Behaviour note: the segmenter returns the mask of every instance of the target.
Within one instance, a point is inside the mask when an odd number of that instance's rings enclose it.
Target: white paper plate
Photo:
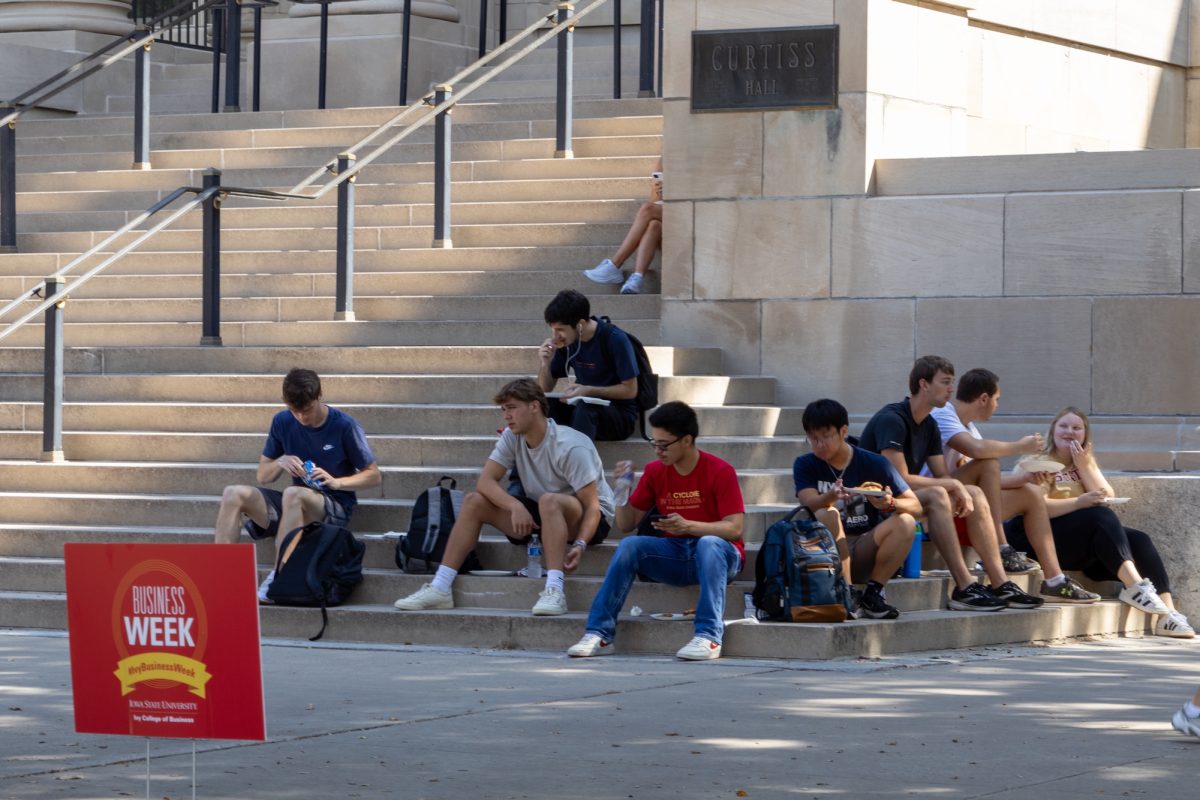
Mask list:
[[[1114,504],[1118,505],[1127,503],[1132,499],[1129,497],[1105,497],[1105,503],[1110,504]]]
[[[511,570],[487,569],[483,569],[479,570],[474,570],[470,572],[470,575],[482,577],[506,577],[515,575],[515,572]]]
[[[666,612],[662,613],[654,613],[650,615],[652,619],[661,620],[669,620],[673,621],[682,620],[693,620],[695,616],[694,613],[670,612]]]
[[[1063,469],[1064,465],[1056,461],[1045,459],[1031,459],[1026,461],[1020,462],[1020,466],[1024,471],[1032,473],[1039,472],[1055,473]]]

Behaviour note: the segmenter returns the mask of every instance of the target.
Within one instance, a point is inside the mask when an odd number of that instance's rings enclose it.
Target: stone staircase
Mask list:
[[[200,348],[199,215],[189,216],[94,281],[66,305],[65,464],[40,464],[42,329],[32,323],[0,349],[0,627],[65,627],[62,545],[68,541],[208,542],[222,486],[250,480],[286,369],[306,365],[323,375],[326,399],[363,422],[383,469],[383,487],[361,495],[353,526],[367,541],[367,578],[350,605],[335,610],[326,639],[562,650],[576,639],[615,542],[589,550],[578,575],[568,581],[569,616],[547,620],[529,616],[540,581],[464,576],[456,585],[458,610],[400,614],[390,604],[426,580],[394,569],[395,531],[405,531],[413,498],[445,473],[469,490],[500,424],[489,398],[503,381],[533,371],[544,303],[560,287],[581,288],[595,307],[644,339],[661,380],[660,396],[697,405],[705,448],[738,466],[748,508],[747,536],[752,557],[764,531],[791,503],[790,463],[805,447],[798,408],[776,407],[773,378],[725,374],[719,349],[662,346],[657,293],[628,297],[589,283],[578,273],[615,249],[646,190],[646,177],[661,149],[662,123],[659,100],[579,100],[574,160],[553,159],[553,104],[533,101],[464,105],[455,112],[454,250],[432,250],[431,131],[421,132],[359,178],[355,322],[333,322],[334,200],[293,207],[234,198],[223,206],[222,348]],[[201,169],[221,166],[224,184],[285,189],[395,110],[368,108],[227,115],[166,115],[153,118],[153,172],[127,171],[129,118],[102,117],[24,122],[19,147],[20,253],[0,255],[0,296],[22,292],[175,186],[198,183]],[[891,583],[888,597],[906,613],[896,622],[856,622],[840,625],[733,625],[725,652],[731,656],[825,658],[1141,631],[1145,620],[1119,604],[974,615],[944,610],[948,579],[933,575]],[[638,617],[621,620],[620,647],[627,652],[669,652],[691,638],[690,624]],[[266,636],[301,637],[315,632],[315,611],[271,607],[261,613]],[[639,583],[629,601],[653,613],[694,606],[694,590]],[[487,567],[515,569],[525,556],[491,530],[480,547]],[[605,463],[651,456],[642,441],[599,444]],[[728,590],[729,616],[738,616],[752,577],[752,564]],[[1129,463],[1148,469],[1156,453],[1130,448]],[[271,562],[271,548],[258,549],[262,569]],[[1023,431],[1032,421],[1016,418],[1005,423]],[[1119,468],[1120,449],[1101,456]]]

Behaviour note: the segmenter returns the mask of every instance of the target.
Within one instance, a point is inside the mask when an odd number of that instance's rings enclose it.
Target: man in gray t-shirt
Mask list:
[[[524,545],[535,532],[541,536],[547,569],[546,585],[532,611],[535,616],[563,615],[568,610],[563,589],[565,573],[575,569],[588,545],[601,543],[608,533],[614,514],[614,496],[605,479],[602,462],[591,440],[580,432],[547,419],[548,402],[541,388],[533,380],[521,379],[507,383],[493,399],[502,410],[506,426],[482,470],[474,492],[467,495],[446,546],[443,559],[432,581],[411,595],[395,601],[395,607],[402,610],[454,608],[451,586],[461,565],[477,544],[484,523],[503,531],[513,544]],[[513,497],[498,483],[515,466],[524,489],[524,496]]]

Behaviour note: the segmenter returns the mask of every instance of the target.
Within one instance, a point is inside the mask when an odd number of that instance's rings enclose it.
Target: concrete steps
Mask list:
[[[763,530],[792,506],[791,461],[805,449],[798,408],[777,406],[771,377],[729,375],[717,349],[662,346],[656,277],[647,295],[623,298],[579,274],[613,252],[647,190],[647,177],[661,149],[660,100],[577,101],[576,159],[552,159],[554,103],[511,99],[541,89],[532,70],[506,81],[507,101],[464,105],[455,112],[454,249],[432,249],[431,132],[423,131],[363,174],[357,186],[355,323],[332,322],[334,196],[307,204],[233,199],[223,206],[223,347],[199,347],[199,217],[192,215],[79,293],[67,306],[65,464],[41,464],[41,328],[33,324],[0,347],[0,562],[0,625],[63,627],[61,546],[70,541],[208,542],[222,486],[251,480],[269,417],[279,409],[279,375],[298,364],[321,372],[328,400],[362,421],[380,460],[385,484],[363,495],[352,525],[367,543],[367,579],[351,605],[335,610],[329,639],[562,649],[574,642],[617,540],[591,549],[567,587],[572,615],[537,621],[528,614],[540,587],[537,581],[466,576],[456,585],[460,610],[403,615],[389,604],[427,580],[393,568],[394,532],[406,530],[414,497],[444,473],[470,489],[500,424],[490,396],[503,381],[533,370],[533,346],[546,337],[540,314],[550,293],[565,286],[580,288],[605,312],[648,342],[662,397],[696,404],[706,448],[737,465],[746,499],[750,564],[726,593],[731,617],[739,614]],[[129,117],[22,122],[18,180],[22,253],[0,255],[0,290],[15,297],[177,185],[195,185],[207,165],[223,167],[225,184],[286,189],[397,110],[368,108],[325,111],[156,115],[152,123],[155,170],[127,170]],[[905,613],[899,622],[828,626],[734,624],[727,637],[727,655],[827,657],[1143,631],[1144,620],[1118,606],[973,615],[946,611],[947,578],[929,575],[889,586],[889,596]],[[1189,444],[1182,421],[1140,419],[1111,439],[1132,461]],[[634,618],[621,622],[620,647],[629,652],[668,652],[691,637],[691,625]],[[317,629],[312,609],[265,608],[262,617],[267,636],[309,636]],[[680,611],[694,605],[694,590],[640,583],[630,601],[650,611]],[[525,554],[488,529],[479,551],[488,567],[520,567]],[[600,442],[604,462],[649,460],[644,442]],[[1014,418],[998,423],[1023,435],[1032,420]],[[272,563],[272,544],[258,546],[260,568]],[[172,80],[187,89],[186,70],[175,69]],[[1137,444],[1139,430],[1153,431],[1149,443]]]

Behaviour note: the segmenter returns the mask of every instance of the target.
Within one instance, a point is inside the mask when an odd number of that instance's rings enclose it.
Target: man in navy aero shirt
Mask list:
[[[899,616],[899,610],[885,601],[885,585],[900,567],[910,550],[915,533],[916,519],[923,511],[915,494],[886,458],[852,445],[846,440],[849,422],[847,410],[835,400],[823,399],[809,404],[803,412],[802,424],[812,451],[797,458],[792,466],[797,499],[835,535],[842,560],[843,575],[847,582],[866,584],[857,611],[864,616],[876,619],[894,619]]]
[[[380,486],[382,477],[362,427],[350,416],[323,403],[320,379],[313,370],[294,368],[283,378],[283,398],[288,408],[274,416],[257,470],[257,486],[235,485],[225,487],[215,525],[216,543],[236,543],[243,529],[254,539],[275,537],[277,549],[282,539],[276,535],[319,521],[346,527],[357,501],[356,490]],[[291,475],[292,485],[281,491],[264,487],[285,474]],[[266,592],[275,575],[273,569],[259,588],[259,600],[266,603]],[[311,475],[304,468],[306,460],[314,463]]]

